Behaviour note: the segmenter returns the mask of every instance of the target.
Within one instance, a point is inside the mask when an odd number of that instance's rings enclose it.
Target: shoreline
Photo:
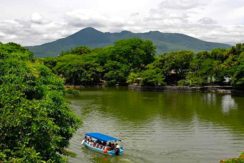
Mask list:
[[[238,91],[231,86],[192,86],[194,87],[186,86],[145,86],[133,85],[129,85],[128,88],[132,90],[143,91],[168,91],[185,92],[210,92],[214,93],[229,94],[233,94],[231,93]]]
[[[231,86],[222,86],[218,85],[212,86],[192,86],[194,87],[186,86],[144,86],[134,85],[130,85],[129,84],[128,89],[132,90],[143,91],[167,91],[184,92],[201,92],[210,93],[227,94],[244,94],[244,90],[242,89],[235,88]]]
[[[89,86],[71,85],[65,85],[65,89],[68,90],[79,90],[87,88],[117,88],[121,87],[126,88],[129,90],[140,91],[150,91],[161,92],[165,91],[184,92],[203,92],[223,94],[244,94],[244,89],[241,89],[230,86],[221,86],[217,85],[213,86],[192,86],[194,87],[186,86],[143,86],[137,85],[119,86],[109,87],[102,85]]]

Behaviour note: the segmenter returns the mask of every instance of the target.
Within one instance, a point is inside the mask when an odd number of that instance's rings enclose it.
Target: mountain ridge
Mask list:
[[[160,53],[171,51],[184,50],[194,50],[192,51],[210,50],[216,48],[226,48],[230,47],[230,45],[222,43],[209,42],[198,39],[184,34],[178,33],[163,33],[159,31],[151,31],[143,33],[134,33],[130,31],[123,31],[115,33],[107,32],[102,32],[96,29],[91,27],[87,27],[69,36],[50,42],[39,45],[33,46],[28,46],[27,48],[34,53],[37,57],[57,56],[62,52],[81,45],[90,47],[95,48],[106,46],[113,44],[115,41],[123,39],[135,38],[148,39],[153,41],[157,48],[157,52]]]

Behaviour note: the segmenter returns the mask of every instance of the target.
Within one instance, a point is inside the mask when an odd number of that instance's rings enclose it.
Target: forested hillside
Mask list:
[[[154,43],[156,47],[156,51],[159,53],[180,50],[191,50],[195,51],[206,50],[211,50],[215,48],[227,48],[231,46],[225,44],[210,42],[205,41],[195,38],[182,34],[176,33],[162,33],[158,31],[152,31],[144,33],[133,33],[129,31],[124,31],[117,33],[111,33],[107,32],[105,33],[97,30],[93,28],[86,28],[65,38],[60,39],[52,42],[43,44],[44,45],[32,46],[28,47],[35,55],[41,57],[56,56],[63,51],[67,51],[71,48],[74,48],[78,46],[87,46],[91,48],[96,48],[111,45],[115,42],[122,39],[137,38],[145,39],[150,40]]]

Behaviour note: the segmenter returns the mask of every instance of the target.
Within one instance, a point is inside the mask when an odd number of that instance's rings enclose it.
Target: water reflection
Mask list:
[[[221,95],[210,93],[194,93],[160,92],[140,92],[124,90],[104,89],[106,90],[83,90],[81,96],[70,97],[71,104],[77,114],[80,114],[83,120],[91,112],[95,111],[97,112],[92,114],[97,114],[104,118],[113,117],[122,122],[126,122],[136,124],[141,124],[143,125],[155,119],[155,117],[160,117],[162,120],[169,119],[171,123],[179,123],[188,125],[191,124],[195,117],[202,119],[200,120],[209,121],[218,124],[225,125],[229,127],[231,123],[240,126],[244,124],[244,106],[244,102],[243,97],[234,97],[230,95]],[[231,114],[225,114],[231,112]],[[242,126],[241,130],[244,130]]]
[[[235,102],[234,97],[233,99],[231,95],[224,95],[222,98],[222,109],[223,113],[227,113],[232,109],[236,109],[237,107],[236,103]]]
[[[215,94],[195,93],[159,92],[138,92],[123,90],[105,89],[107,90],[83,90],[80,96],[69,98],[71,105],[76,113],[79,114],[83,121],[83,125],[72,139],[70,148],[78,154],[77,158],[71,159],[71,162],[100,162],[104,163],[111,162],[185,162],[217,162],[221,159],[235,156],[244,147],[244,108],[240,108],[244,105],[244,98],[227,95],[224,96]],[[113,158],[98,154],[81,147],[79,142],[81,141],[81,135],[89,131],[96,131],[106,133],[120,138],[125,141],[126,153],[124,157]]]
[[[211,93],[207,93],[203,95],[203,97],[207,104],[212,105],[216,104],[216,94]]]

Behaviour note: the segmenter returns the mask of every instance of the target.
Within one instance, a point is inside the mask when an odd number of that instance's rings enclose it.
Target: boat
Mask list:
[[[113,156],[123,155],[124,151],[124,148],[121,146],[120,145],[121,140],[117,138],[111,136],[96,132],[92,132],[90,133],[86,133],[84,138],[81,143],[83,145],[89,149],[100,153],[108,155]]]

